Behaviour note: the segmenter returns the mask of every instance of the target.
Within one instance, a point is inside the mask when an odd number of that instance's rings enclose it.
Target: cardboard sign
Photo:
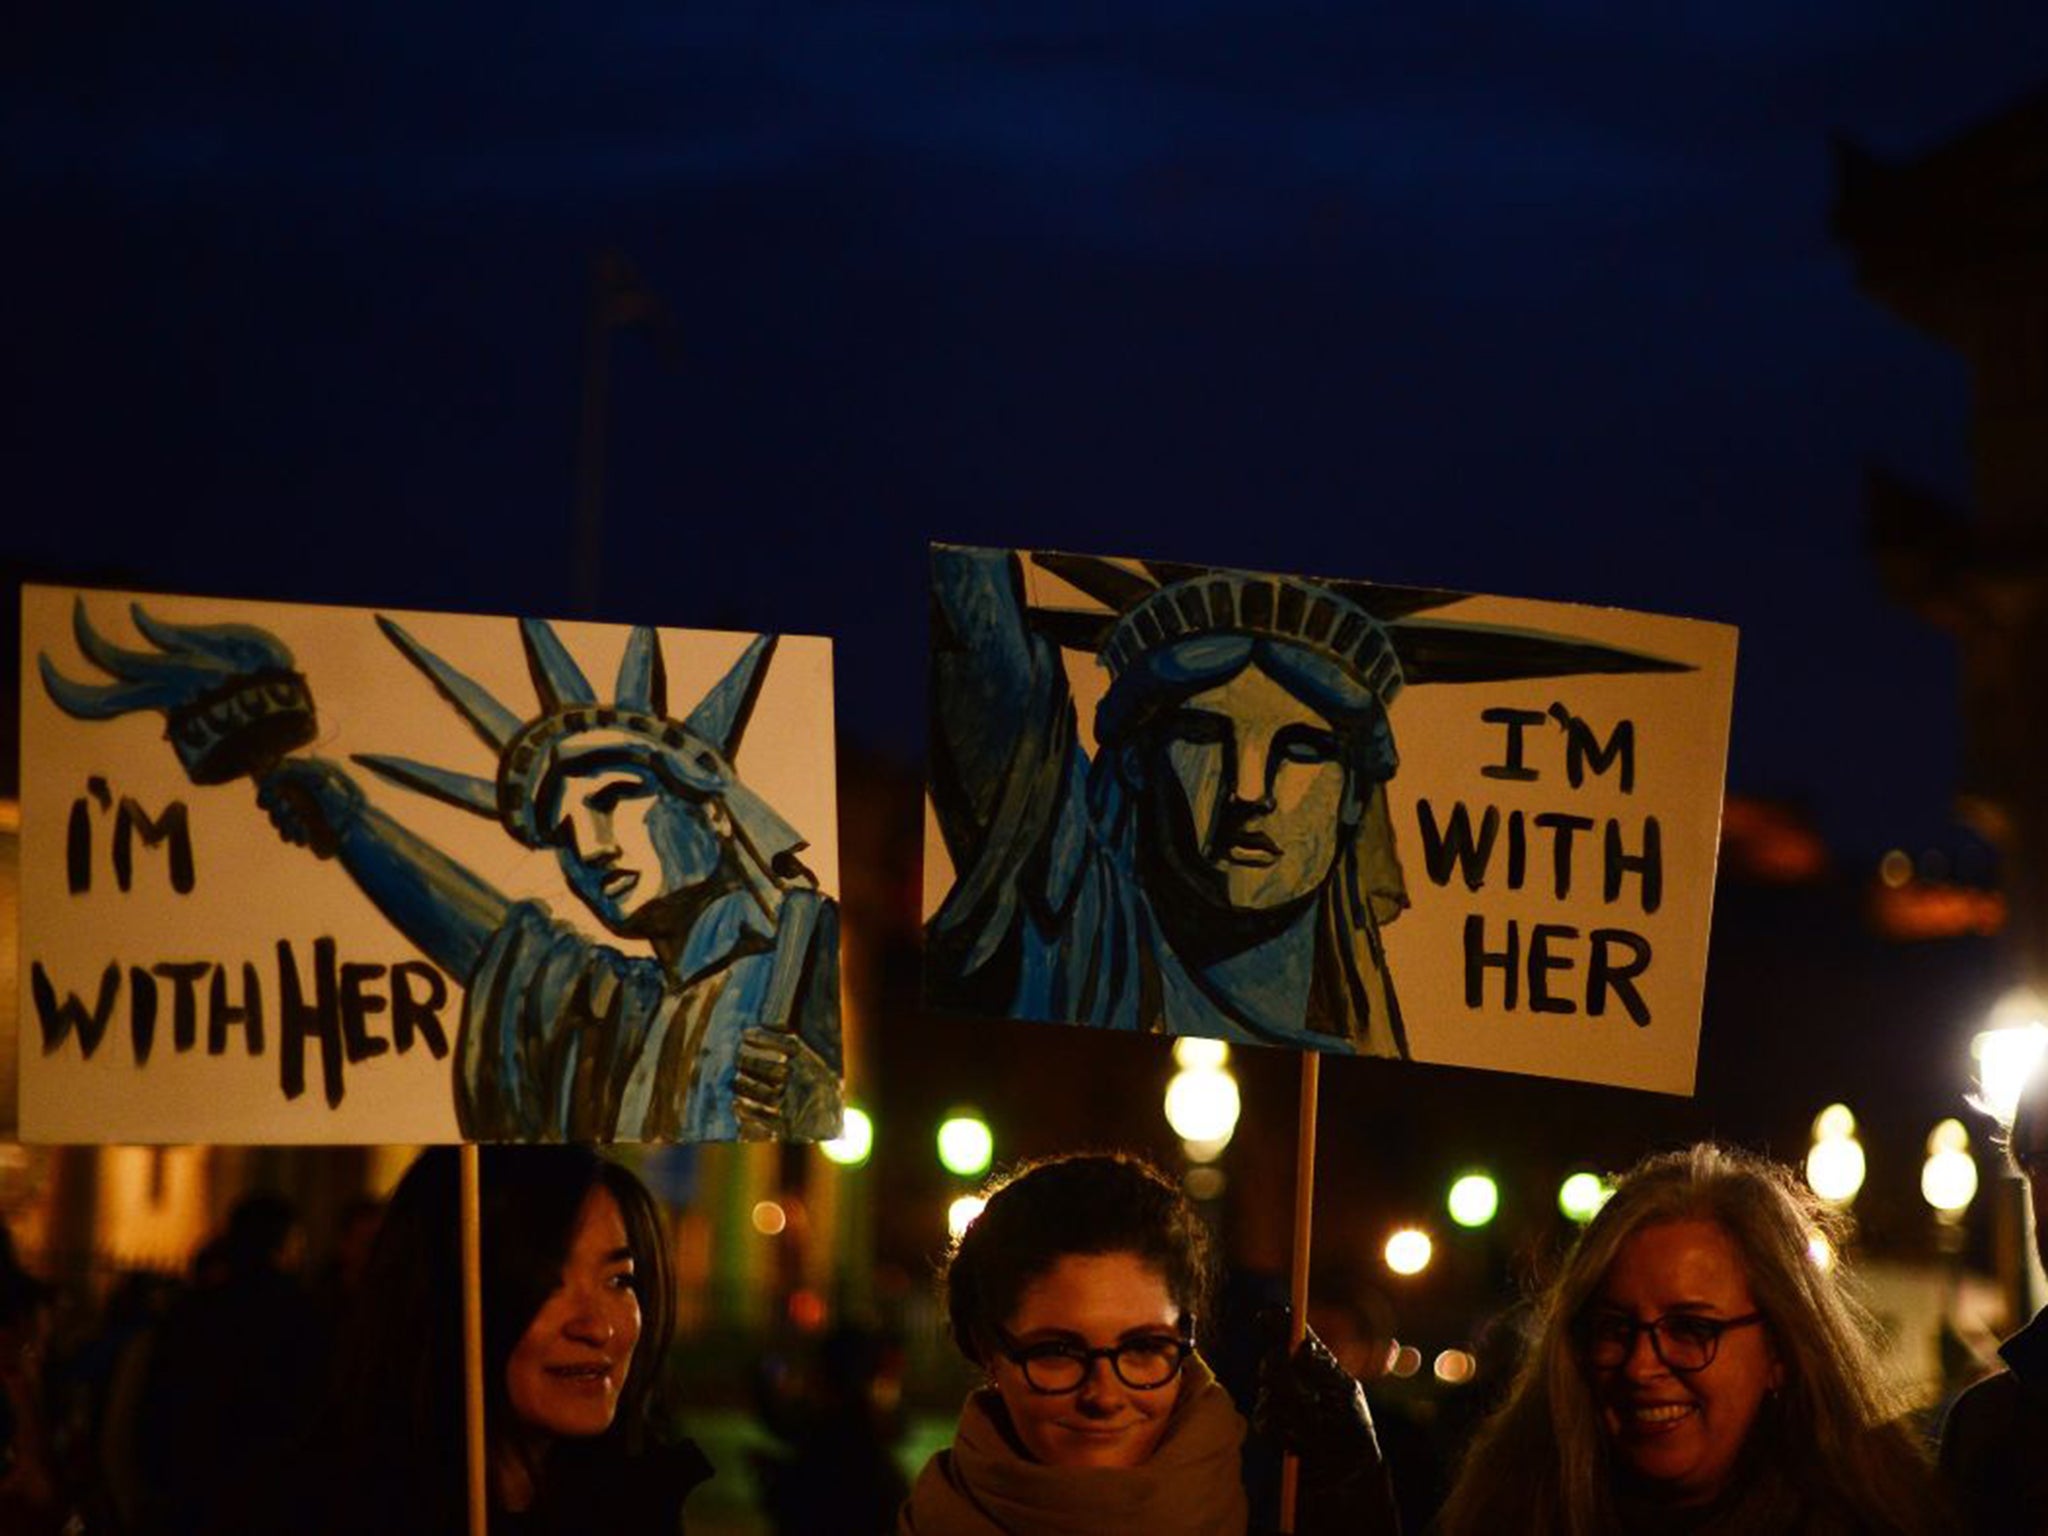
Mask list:
[[[95,1142],[390,1142],[828,1138],[839,1130],[838,888],[830,643],[814,639],[30,588],[23,593],[21,1123],[26,1140]]]
[[[1725,626],[1613,610],[1157,562],[938,546],[933,551],[932,755],[925,870],[928,999],[940,1008],[1489,1068],[1689,1094],[1693,1085],[1732,693],[1736,632]]]

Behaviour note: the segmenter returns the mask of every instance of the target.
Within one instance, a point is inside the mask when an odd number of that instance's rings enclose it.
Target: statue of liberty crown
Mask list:
[[[1030,559],[1103,605],[1103,610],[1040,606],[1030,611],[1031,625],[1062,646],[1091,651],[1116,680],[1152,653],[1204,635],[1251,636],[1296,646],[1339,665],[1387,706],[1405,685],[1513,680],[1567,675],[1689,671],[1689,664],[1564,635],[1416,615],[1463,601],[1470,595],[1444,589],[1395,586],[1351,580],[1309,578],[1154,560],[1133,563],[1055,551],[1032,551]]]
[[[379,615],[381,629],[498,756],[497,774],[490,780],[404,758],[360,754],[355,760],[388,780],[500,822],[519,841],[534,848],[553,844],[553,830],[541,813],[553,779],[582,753],[613,747],[631,758],[658,765],[678,786],[725,802],[739,839],[766,869],[776,869],[805,844],[801,836],[741,783],[732,765],[776,646],[776,636],[756,635],[736,662],[680,721],[668,715],[666,679],[658,633],[646,625],[632,629],[619,668],[612,702],[603,702],[552,627],[543,620],[520,619],[519,627],[540,711],[525,720],[478,683],[436,655],[392,619]]]
[[[1294,577],[1220,570],[1165,584],[1121,616],[1100,649],[1099,658],[1114,679],[1149,651],[1207,634],[1231,634],[1273,639],[1313,652],[1339,665],[1377,697],[1382,707],[1390,704],[1404,682],[1400,663],[1384,627],[1363,608],[1335,591]]]

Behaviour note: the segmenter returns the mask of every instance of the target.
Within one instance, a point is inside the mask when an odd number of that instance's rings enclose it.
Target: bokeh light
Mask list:
[[[1978,1092],[1975,1101],[2003,1127],[2009,1127],[2023,1087],[2043,1058],[2044,1048],[2048,1048],[2048,1028],[2042,1021],[2040,1003],[2030,992],[2011,993],[1993,1010],[1992,1027],[1974,1037],[1972,1051],[1978,1062]]]
[[[1384,1256],[1387,1266],[1397,1275],[1410,1276],[1418,1274],[1428,1267],[1433,1253],[1433,1243],[1426,1233],[1416,1228],[1403,1228],[1390,1235],[1385,1245]]]
[[[987,1203],[981,1196],[961,1196],[950,1203],[948,1210],[948,1230],[951,1237],[957,1240],[979,1215]]]
[[[840,1166],[855,1167],[864,1164],[872,1153],[874,1137],[873,1123],[867,1112],[848,1104],[843,1113],[842,1131],[839,1137],[819,1144],[819,1150],[828,1160]]]
[[[1852,1136],[1856,1133],[1857,1123],[1854,1115],[1847,1105],[1839,1102],[1826,1106],[1816,1117],[1812,1124],[1812,1138],[1817,1141],[1835,1140]]]
[[[1921,1191],[1926,1202],[1942,1217],[1952,1219],[1961,1215],[1973,1200],[1979,1187],[1979,1176],[1975,1161],[1968,1150],[1969,1140],[1967,1131],[1960,1121],[1950,1117],[1938,1123],[1927,1139],[1928,1154],[1921,1172]]]
[[[1203,1161],[1219,1153],[1232,1136],[1240,1114],[1241,1100],[1237,1083],[1229,1073],[1215,1068],[1190,1069],[1176,1073],[1167,1086],[1164,1105],[1165,1117],[1174,1132],[1193,1147],[1214,1148]]]
[[[1222,1170],[1207,1166],[1197,1166],[1188,1171],[1183,1181],[1184,1190],[1190,1199],[1199,1202],[1214,1200],[1221,1197],[1228,1183]]]
[[[1497,1183],[1487,1174],[1475,1172],[1463,1175],[1451,1185],[1447,1199],[1448,1212],[1455,1223],[1468,1229],[1482,1227],[1494,1219],[1499,1207],[1499,1193]]]
[[[1561,1183],[1558,1194],[1558,1206],[1562,1215],[1577,1224],[1583,1225],[1591,1221],[1612,1194],[1612,1188],[1596,1173],[1582,1171],[1571,1174]]]
[[[1476,1373],[1477,1363],[1473,1355],[1463,1349],[1447,1349],[1440,1352],[1433,1363],[1432,1372],[1436,1379],[1450,1385],[1461,1385],[1471,1380]]]
[[[993,1159],[993,1137],[989,1126],[976,1112],[959,1109],[940,1125],[937,1134],[938,1158],[947,1170],[961,1177],[975,1177],[987,1171]]]
[[[1816,1142],[1809,1150],[1805,1165],[1807,1179],[1814,1192],[1830,1204],[1843,1205],[1853,1201],[1864,1183],[1867,1170],[1865,1155],[1860,1142],[1851,1137],[1835,1137]]]
[[[1177,1039],[1173,1048],[1173,1059],[1178,1067],[1189,1070],[1220,1070],[1229,1061],[1230,1049],[1227,1042],[1194,1036],[1182,1036]]]

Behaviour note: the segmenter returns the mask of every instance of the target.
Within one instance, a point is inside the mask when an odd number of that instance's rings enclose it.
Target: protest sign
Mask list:
[[[383,1142],[824,1138],[839,1130],[838,887],[830,646],[820,639],[31,588],[23,593],[21,1119],[24,1139],[43,1141]]]
[[[1732,691],[1736,633],[1725,626],[1623,611],[1170,563],[937,545],[933,550],[932,764],[926,845],[927,995],[937,1007],[1488,1068],[1689,1094],[1693,1083]]]

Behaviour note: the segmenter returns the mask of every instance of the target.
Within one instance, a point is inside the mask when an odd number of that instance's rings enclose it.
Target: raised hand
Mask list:
[[[258,782],[258,804],[267,812],[274,827],[287,842],[309,848],[321,858],[334,858],[345,832],[358,821],[365,800],[362,790],[340,766],[317,757],[287,758],[268,770]]]

